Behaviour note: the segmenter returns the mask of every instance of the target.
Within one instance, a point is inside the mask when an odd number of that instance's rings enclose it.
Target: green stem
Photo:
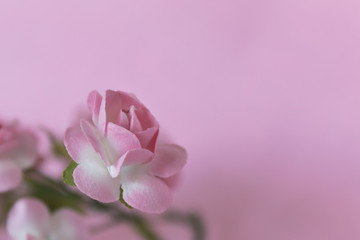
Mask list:
[[[161,239],[150,227],[145,219],[138,216],[134,216],[132,220],[132,222],[139,234],[143,236],[145,239],[154,240],[159,240]]]
[[[172,210],[164,214],[164,218],[168,220],[169,221],[176,223],[182,223],[187,225],[192,229],[193,235],[193,239],[196,240],[204,240],[205,238],[205,229],[202,221],[200,217],[197,215],[193,213],[188,214],[179,212]]]
[[[71,190],[61,182],[59,181],[54,180],[45,175],[38,171],[34,171],[34,175],[35,175],[42,180],[42,181],[47,183],[62,193],[72,197],[74,197],[77,199],[82,199],[83,197],[79,194]]]

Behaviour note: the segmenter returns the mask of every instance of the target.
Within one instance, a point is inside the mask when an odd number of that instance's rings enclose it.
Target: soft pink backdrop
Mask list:
[[[1,0],[0,8],[0,115],[7,118],[19,117],[26,123],[47,125],[62,132],[74,116],[75,108],[83,103],[90,90],[119,89],[134,92],[151,109],[162,125],[162,130],[171,135],[174,140],[187,148],[190,156],[181,186],[175,195],[174,207],[186,210],[196,210],[205,216],[209,239],[283,240],[360,239],[360,27],[360,4],[358,0],[327,1],[323,0],[283,1],[250,0],[200,1],[121,1],[23,1]],[[122,227],[111,229],[93,239],[100,239],[120,237],[131,239],[129,230]],[[169,239],[185,239],[186,230],[162,227]]]

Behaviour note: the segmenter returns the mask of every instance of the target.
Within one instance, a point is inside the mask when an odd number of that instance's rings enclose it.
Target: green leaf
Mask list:
[[[63,172],[63,182],[66,184],[73,186],[75,186],[74,180],[73,177],[73,173],[74,169],[79,165],[74,161],[72,160],[70,163]]]
[[[121,203],[122,203],[127,207],[130,209],[133,209],[133,207],[128,204],[123,198],[123,190],[121,186],[120,187],[120,199],[119,199]]]

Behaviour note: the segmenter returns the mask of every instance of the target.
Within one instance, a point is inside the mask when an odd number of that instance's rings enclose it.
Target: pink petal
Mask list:
[[[24,240],[41,240],[41,239],[34,237],[31,235],[26,235],[26,239]]]
[[[128,111],[133,104],[136,108],[140,108],[142,105],[138,100],[130,94],[125,92],[119,91],[116,92],[111,90],[107,90],[101,104],[99,118],[99,126],[102,132],[105,132],[107,127],[107,123],[112,122],[117,124],[121,124],[116,120],[118,120],[118,116],[121,110]]]
[[[122,166],[125,165],[133,165],[140,164],[148,162],[152,160],[154,154],[150,151],[145,149],[139,148],[141,149],[134,149],[127,152],[119,158],[117,162],[109,167],[109,171],[111,176],[116,178],[119,174]]]
[[[119,113],[117,121],[120,126],[126,129],[129,129],[130,124],[129,119],[127,115],[127,114],[122,111],[119,112],[121,113]]]
[[[50,218],[48,210],[44,204],[38,200],[30,198],[25,198],[17,201],[10,211],[7,219],[7,223],[6,227],[9,234],[13,239],[26,239],[26,236],[29,240],[30,235],[34,239],[44,239],[48,232],[49,226],[49,222]]]
[[[18,144],[18,141],[16,135],[17,135],[17,131],[16,125],[1,125],[0,130],[0,153],[2,153],[7,150],[10,149]]]
[[[127,111],[129,110],[131,106],[135,106],[135,108],[140,108],[142,105],[140,101],[136,97],[134,94],[121,91],[117,91],[116,93],[120,95],[122,103],[121,108]]]
[[[104,97],[100,107],[99,122],[99,126],[100,130],[104,133],[106,132],[107,124],[109,122],[116,122],[117,118],[122,107],[122,103],[121,96],[116,92],[111,90],[107,90]]]
[[[0,142],[0,154],[3,154],[5,151],[5,153],[12,149],[18,145],[18,141],[16,139],[12,139],[10,140],[5,142],[1,142],[1,139]]]
[[[22,171],[20,167],[12,161],[8,160],[0,160],[0,192],[5,192],[13,189],[20,185],[22,178]]]
[[[181,176],[181,172],[179,173],[167,178],[164,178],[162,179],[167,185],[171,190],[175,190],[177,187],[179,183]]]
[[[135,106],[136,112],[136,114],[141,123],[142,129],[153,128],[151,127],[159,128],[159,124],[155,118],[151,113],[145,106],[141,104],[140,106]]]
[[[71,210],[67,209],[63,209],[58,211],[52,216],[51,223],[51,232],[52,240],[88,240],[88,232],[87,227],[84,221],[83,217]]]
[[[157,127],[147,128],[146,130],[135,133],[140,142],[142,147],[148,149],[153,152],[154,152],[157,138],[158,136],[159,130]]]
[[[173,144],[167,144],[163,145],[157,146],[155,156],[153,160],[149,165],[149,171],[152,175],[164,178],[167,178],[172,176],[179,172],[186,164],[187,154],[185,150],[181,147],[177,145]]]
[[[79,165],[75,169],[73,175],[75,183],[79,190],[90,197],[101,202],[105,202],[105,203],[118,201],[120,196],[120,183],[118,178],[112,178],[109,173],[106,167],[100,158],[94,150],[92,153],[88,155],[86,161],[81,161]]]
[[[136,149],[128,151],[123,157],[124,161],[123,161],[125,166],[131,165],[142,164],[150,161],[153,159],[154,155],[152,152],[146,149],[140,148],[141,149]]]
[[[37,143],[38,145],[38,139],[35,135],[34,132],[28,129],[21,129],[17,134],[16,136],[18,144],[12,150],[8,151],[5,155],[10,159],[10,158],[19,166],[23,169],[26,169],[32,167],[35,163],[38,158],[38,148]]]
[[[136,111],[134,106],[131,106],[130,109],[129,113],[130,119],[130,131],[136,133],[134,132],[138,132],[142,130],[142,127],[140,122],[137,116]]]
[[[111,149],[106,149],[106,146],[104,146],[104,142],[102,141],[102,137],[96,128],[90,123],[84,120],[81,120],[80,125],[82,130],[86,137],[88,141],[92,146],[96,152],[100,155],[102,160],[108,165],[112,164],[111,163],[111,159],[108,158],[113,156],[108,156],[108,154],[112,152]],[[114,158],[116,158],[115,155]]]
[[[84,148],[87,148],[90,144],[84,134],[81,130],[80,128],[69,128],[66,132],[65,134],[64,143],[67,150],[70,156],[75,162],[79,163],[79,162],[81,158],[81,153],[83,152]]]
[[[98,92],[94,90],[88,96],[87,103],[89,108],[92,113],[92,119],[94,123],[94,124],[98,124],[99,115],[101,103],[102,101],[102,97]]]
[[[156,177],[151,176],[146,173],[144,169],[138,166],[131,166],[127,167],[123,166],[121,173],[121,177],[123,193],[123,199],[131,206],[137,209],[147,213],[161,213],[165,211],[170,205],[172,200],[172,195],[170,190],[168,186],[160,179]]]
[[[138,148],[141,148],[141,145],[137,137],[133,133],[128,130],[113,123],[109,123],[108,126],[107,134],[107,138],[111,146],[116,152],[118,156],[120,156],[126,153],[127,151]]]

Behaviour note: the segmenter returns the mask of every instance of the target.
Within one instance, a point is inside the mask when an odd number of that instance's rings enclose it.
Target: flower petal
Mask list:
[[[160,128],[154,127],[150,128],[147,128],[146,130],[135,133],[140,142],[142,147],[148,149],[153,152],[154,152],[157,138],[158,137],[159,129]]]
[[[86,149],[90,144],[84,134],[81,130],[80,128],[69,128],[66,132],[65,134],[64,143],[67,150],[70,156],[74,161],[78,163],[81,158],[81,154],[85,147]]]
[[[22,178],[22,169],[16,164],[12,161],[8,160],[1,160],[0,163],[0,192],[5,192],[13,189],[20,185]]]
[[[73,173],[74,181],[79,190],[90,197],[96,200],[107,203],[112,202],[119,200],[120,194],[120,183],[118,178],[112,178],[109,173],[105,165],[100,158],[96,152],[89,149],[87,158],[81,161],[75,169]]]
[[[1,156],[4,158],[10,159],[23,169],[26,169],[32,167],[38,159],[38,139],[35,135],[34,132],[29,129],[19,128],[16,133],[14,137],[16,138],[16,144],[12,148],[8,148],[7,150],[2,152]]]
[[[41,240],[41,239],[34,237],[31,235],[26,235],[26,236],[25,240]]]
[[[156,177],[148,175],[143,167],[137,166],[124,166],[120,173],[123,192],[123,200],[131,206],[135,208],[144,212],[151,213],[161,213],[165,211],[170,205],[172,200],[172,196],[171,191],[167,185],[160,179]]]
[[[114,154],[112,150],[106,145],[104,140],[103,139],[103,138],[98,131],[92,124],[87,121],[83,120],[81,120],[80,124],[81,128],[87,139],[90,143],[96,152],[100,155],[102,160],[108,165],[112,165],[110,164],[112,163],[111,158],[117,159],[117,156],[113,156]]]
[[[142,105],[136,106],[135,105],[136,113],[136,114],[138,118],[141,123],[142,129],[145,129],[154,127],[159,128],[159,124],[155,118],[151,113],[145,106],[141,104]]]
[[[146,149],[140,148],[141,149],[136,149],[128,151],[127,153],[123,155],[124,163],[125,166],[132,165],[140,164],[148,162],[152,160],[154,156],[154,154],[150,151]]]
[[[139,108],[142,106],[143,106],[141,102],[139,100],[134,94],[121,91],[116,91],[116,92],[121,98],[121,108],[127,111],[129,111],[131,106],[135,106],[135,108]]]
[[[138,148],[141,148],[141,145],[138,139],[135,134],[134,134],[128,130],[113,123],[109,123],[108,125],[107,136],[108,141],[112,148],[116,153],[119,157],[127,152],[127,151]]]
[[[119,112],[121,113],[119,113],[117,121],[120,126],[126,129],[129,129],[130,124],[129,119],[127,115],[127,114],[122,111]]]
[[[102,100],[102,96],[95,90],[88,95],[87,103],[89,108],[92,113],[92,119],[94,123],[95,124],[97,125],[98,123],[100,108]]]
[[[83,217],[71,210],[67,209],[61,209],[55,213],[52,217],[51,222],[51,227],[50,240],[88,240],[88,233],[86,225],[85,225]]]
[[[12,139],[6,142],[2,142],[0,138],[0,153],[2,154],[7,152],[13,148],[17,146],[18,142],[16,139]],[[1,139],[1,135],[0,137]]]
[[[116,120],[118,120],[118,116],[121,110],[128,111],[132,105],[139,109],[142,105],[137,98],[126,92],[118,91],[107,90],[104,97],[100,107],[99,122],[99,126],[102,132],[105,132],[107,127],[107,123],[112,122],[117,124],[121,124]]]
[[[48,210],[44,204],[38,200],[30,198],[25,198],[17,201],[10,211],[7,220],[7,230],[9,234],[12,238],[16,240],[29,239],[44,239],[48,232],[49,228],[49,222],[50,218]]]
[[[164,178],[167,178],[172,176],[179,172],[186,164],[187,154],[185,150],[181,147],[177,145],[173,144],[167,144],[163,145],[157,146],[155,156],[153,160],[149,165],[149,171],[152,175]]]
[[[129,111],[130,121],[130,131],[136,133],[134,132],[138,132],[142,130],[143,130],[140,122],[137,116],[136,111],[134,106],[131,106]]]
[[[107,124],[109,122],[116,122],[117,119],[120,111],[121,111],[122,107],[122,102],[121,97],[117,92],[110,90],[106,90],[105,94],[100,107],[99,122],[99,126],[100,130],[104,133],[106,132]]]
[[[162,178],[162,179],[172,191],[176,189],[178,185],[181,178],[181,172],[179,173],[167,178]]]
[[[139,148],[141,149],[134,149],[127,152],[118,159],[115,164],[112,165],[108,167],[109,172],[112,177],[117,177],[119,174],[122,166],[125,165],[133,165],[145,163],[151,161],[154,155],[151,151],[145,149]]]
[[[6,152],[8,150],[12,148],[18,144],[17,134],[17,130],[16,126],[18,126],[13,124],[9,125],[4,125],[0,123],[0,153]]]

